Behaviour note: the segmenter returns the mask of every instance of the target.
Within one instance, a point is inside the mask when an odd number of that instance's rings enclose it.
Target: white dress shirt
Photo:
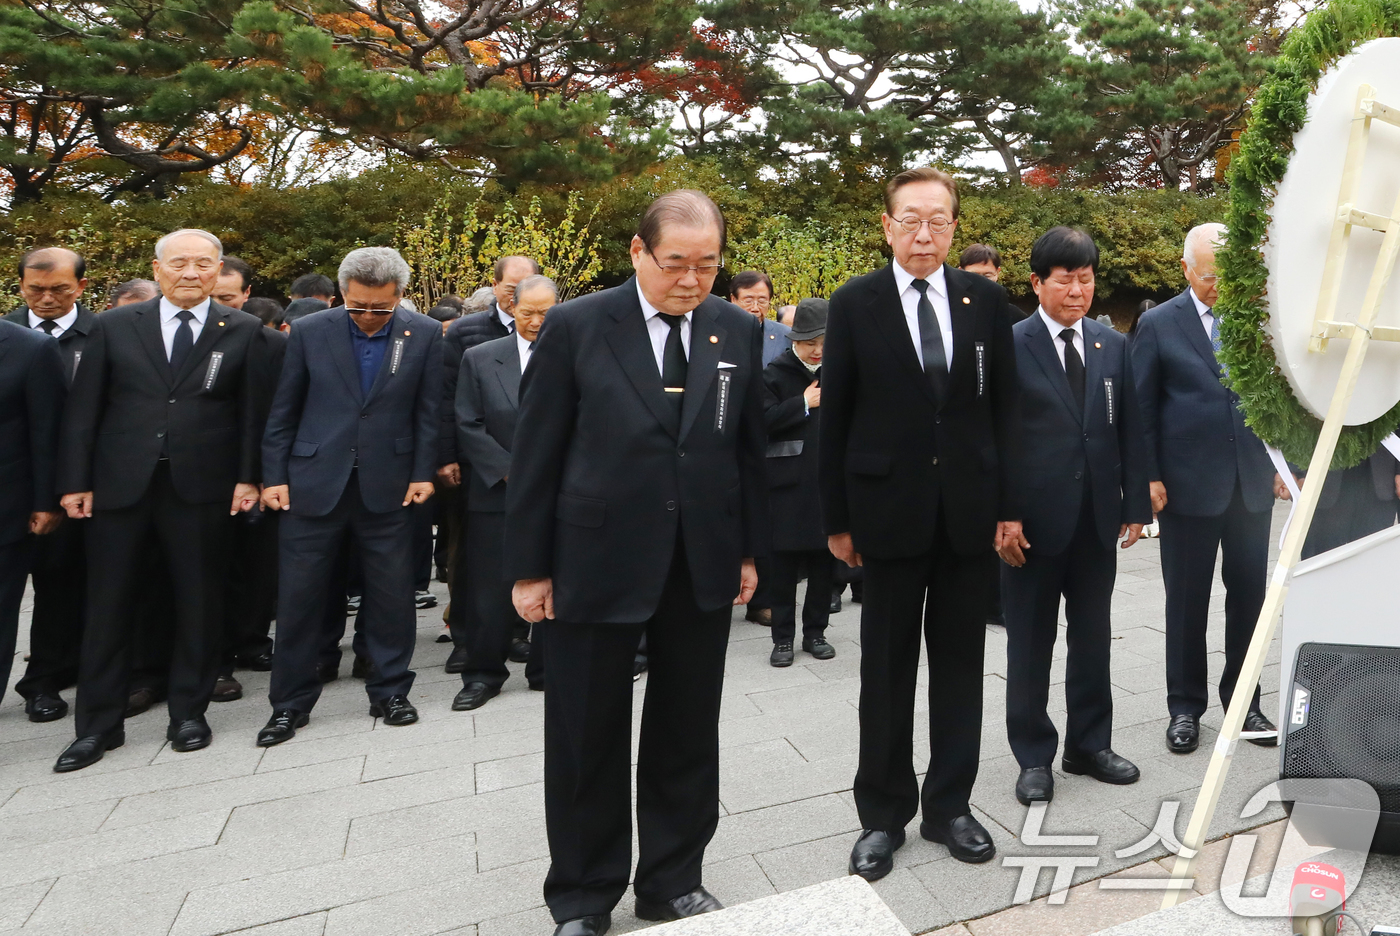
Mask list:
[[[940,329],[947,367],[950,373],[953,356],[953,337],[950,307],[944,267],[940,266],[927,280],[929,287],[926,294],[933,310]],[[922,368],[924,364],[922,354],[922,337],[918,321],[918,304],[921,293],[911,285],[916,277],[904,269],[897,261],[893,261],[893,270],[897,289],[916,354]]]
[[[672,327],[666,321],[657,317],[661,312],[649,303],[638,284],[637,291],[659,373],[664,373],[663,360],[665,344]],[[694,311],[685,313],[684,320],[680,326],[682,345],[687,361],[689,357],[692,316]]]
[[[514,335],[516,341],[520,363],[521,374],[523,374],[533,352],[533,342],[527,341],[519,332],[515,332]]]
[[[50,334],[57,339],[74,325],[78,316],[76,305],[66,314],[55,319],[45,319],[35,314],[32,310],[28,310],[28,321],[31,328],[43,331],[40,326],[46,321],[52,321],[57,325]]]
[[[162,295],[160,299],[160,313],[162,335],[168,361],[172,355],[175,333],[181,323],[177,316],[183,310]],[[193,340],[197,342],[211,305],[210,300],[206,299],[188,310],[195,316],[189,323]]]
[[[1210,337],[1214,321],[1214,317],[1212,308],[1208,306],[1197,296],[1193,288],[1188,290],[1204,328],[1208,338]]]
[[[1059,337],[1067,326],[1057,322],[1046,313],[1043,308],[1038,306],[1037,311],[1050,333],[1055,350],[1062,366],[1065,367],[1065,342]],[[1074,334],[1073,341],[1082,365],[1086,361],[1085,348],[1083,334],[1083,321],[1081,317],[1072,327]]]
[[[513,316],[501,310],[499,306],[495,306],[496,311],[498,318],[510,333],[515,333],[515,322]]]

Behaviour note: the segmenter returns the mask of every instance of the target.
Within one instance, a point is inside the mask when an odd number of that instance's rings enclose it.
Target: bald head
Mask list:
[[[60,247],[47,247],[28,251],[21,259],[18,266],[20,290],[30,311],[43,320],[61,318],[73,310],[87,283],[84,258],[76,252]]]

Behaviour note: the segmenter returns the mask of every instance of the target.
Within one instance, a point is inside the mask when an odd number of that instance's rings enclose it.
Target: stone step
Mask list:
[[[910,936],[910,932],[863,878],[848,876],[827,882],[729,907],[721,911],[664,924],[647,930],[648,936]]]

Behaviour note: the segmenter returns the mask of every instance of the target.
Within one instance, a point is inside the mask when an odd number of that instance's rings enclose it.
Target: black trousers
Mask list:
[[[850,567],[843,562],[832,557],[833,579],[833,585],[832,589],[833,597],[840,597],[844,592],[847,585],[851,588],[852,601],[858,602],[862,601],[864,576],[862,566]]]
[[[323,517],[304,517],[288,511],[280,520],[280,551],[278,623],[269,698],[274,710],[293,709],[305,713],[313,710],[322,688],[316,671],[325,651],[327,613],[336,561],[348,533],[354,537],[364,570],[362,606],[364,643],[373,666],[365,688],[373,703],[410,691],[415,674],[409,669],[416,635],[416,612],[414,606],[410,510],[403,508],[379,514],[365,508],[359,489],[357,471],[353,471],[337,506]]]
[[[411,516],[412,538],[412,570],[415,591],[425,591],[429,589],[433,575],[434,550],[433,531],[435,505],[430,500],[417,504],[411,504],[408,509]]]
[[[1069,548],[1055,556],[1040,555],[1033,547],[1025,551],[1026,563],[1018,569],[1001,563],[1000,577],[1007,638],[1007,727],[1010,746],[1022,768],[1050,766],[1058,749],[1059,735],[1047,712],[1052,656],[1057,635],[1060,600],[1064,596],[1068,653],[1065,686],[1068,715],[1064,750],[1090,754],[1111,747],[1112,695],[1110,664],[1111,628],[1111,601],[1116,575],[1115,550],[1104,547],[1095,529],[1087,488],[1084,507]]]
[[[1387,528],[1396,523],[1397,507],[1395,500],[1381,501],[1375,497],[1369,461],[1342,471],[1338,500],[1332,509],[1316,511],[1303,546],[1301,557],[1305,559]]]
[[[140,548],[141,554],[138,560],[136,592],[131,607],[131,673],[129,683],[130,691],[145,689],[153,691],[158,699],[166,698],[174,638],[174,602],[169,567],[160,538],[151,530]]]
[[[458,500],[462,487],[452,487],[442,483],[436,483],[434,497],[429,501],[433,506],[433,522],[436,528],[433,549],[433,561],[436,567],[445,571],[450,575],[457,546],[457,534],[459,507]]]
[[[1169,714],[1201,716],[1209,706],[1206,636],[1209,605],[1217,548],[1222,554],[1221,577],[1226,590],[1225,617],[1225,666],[1218,691],[1222,705],[1228,707],[1265,597],[1271,514],[1268,510],[1252,513],[1245,508],[1238,483],[1225,513],[1210,517],[1181,516],[1168,508],[1159,514],[1162,570],[1165,586],[1166,665]],[[1260,689],[1252,686],[1251,709],[1259,709]]]
[[[637,761],[637,821],[639,857],[634,886],[636,895],[654,901],[668,900],[700,886],[703,854],[717,826],[719,807],[718,721],[731,607],[703,611],[696,603],[683,549],[678,545],[658,608],[649,622],[623,625],[554,621],[548,623],[545,704],[545,806],[551,861],[543,892],[555,922],[612,911],[627,888],[631,863],[631,779],[632,669],[641,636],[646,633],[649,666]]]
[[[832,586],[832,556],[827,548],[816,550],[796,552],[775,551],[769,561],[771,584],[769,590],[772,618],[771,630],[774,643],[794,643],[796,627],[796,591],[799,580],[805,575],[808,583],[803,605],[803,638],[823,637],[829,621]]]
[[[770,556],[755,557],[755,569],[757,576],[757,584],[747,608],[756,610],[771,609],[772,605],[771,585],[773,578],[772,560]]]
[[[922,808],[925,820],[940,823],[968,813],[970,795],[978,770],[983,702],[983,666],[988,598],[996,562],[993,551],[966,556],[954,552],[940,517],[933,549],[917,557],[893,559],[863,558],[864,586],[861,622],[860,753],[853,794],[863,828],[890,831],[903,828]],[[913,764],[914,698],[922,633],[929,661],[930,758],[921,797]]]
[[[88,566],[87,621],[83,639],[76,707],[76,736],[94,735],[122,725],[130,680],[133,612],[142,564],[140,550],[153,532],[160,545],[171,585],[173,627],[168,685],[168,711],[172,723],[204,715],[216,676],[223,640],[225,587],[230,528],[227,502],[189,504],[176,493],[166,461],[159,462],[146,493],[133,505],[118,509],[94,509],[87,534]]]
[[[33,535],[27,535],[20,540],[0,546],[0,701],[8,688],[17,642],[18,620],[21,603],[29,573]]]
[[[231,570],[228,586],[228,605],[225,640],[221,671],[225,675],[232,674],[236,658],[258,656],[272,651],[271,623],[276,613],[279,516],[275,512],[259,510],[231,518],[232,530]]]
[[[54,533],[34,538],[30,574],[33,582],[34,596],[30,632],[30,658],[24,676],[16,686],[17,693],[27,699],[40,694],[55,694],[77,683],[85,608],[86,580],[85,537],[87,521],[64,520]]]
[[[507,659],[516,626],[524,622],[515,611],[512,599],[513,583],[504,580],[502,558],[505,524],[503,512],[471,512],[467,535],[461,546],[466,552],[466,588],[458,590],[462,602],[464,643],[468,650],[467,668],[462,674],[463,683],[480,682],[499,688],[508,678]],[[542,655],[533,644],[525,675],[528,683],[534,685],[542,679]],[[537,627],[536,640],[542,634]]]

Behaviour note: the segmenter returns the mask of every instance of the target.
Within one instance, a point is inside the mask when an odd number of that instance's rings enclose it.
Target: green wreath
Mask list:
[[[1305,122],[1308,98],[1329,66],[1359,45],[1372,39],[1400,35],[1400,0],[1335,0],[1313,13],[1287,39],[1268,76],[1259,89],[1248,127],[1239,140],[1239,150],[1228,170],[1230,197],[1226,221],[1230,234],[1217,255],[1222,356],[1229,369],[1228,383],[1242,399],[1247,421],[1260,438],[1280,449],[1291,463],[1309,464],[1322,423],[1299,403],[1276,362],[1274,351],[1262,326],[1268,315],[1264,300],[1268,272],[1261,253],[1276,187],[1283,177],[1293,150],[1293,138]],[[1399,404],[1370,424],[1343,428],[1332,463],[1334,468],[1352,467],[1371,455],[1400,424]]]

